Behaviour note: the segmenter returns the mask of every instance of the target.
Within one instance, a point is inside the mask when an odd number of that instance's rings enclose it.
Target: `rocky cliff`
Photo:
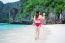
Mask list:
[[[9,20],[9,12],[14,9],[15,9],[19,10],[20,6],[21,1],[20,3],[20,1],[11,3],[3,4],[4,3],[0,1],[0,22],[8,22]],[[16,13],[18,12],[14,12],[12,13]]]

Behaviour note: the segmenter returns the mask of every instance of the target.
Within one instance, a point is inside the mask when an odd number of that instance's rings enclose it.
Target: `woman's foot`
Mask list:
[[[36,38],[35,36],[35,40],[38,40],[37,36]]]
[[[35,37],[35,40],[39,40],[39,37]]]

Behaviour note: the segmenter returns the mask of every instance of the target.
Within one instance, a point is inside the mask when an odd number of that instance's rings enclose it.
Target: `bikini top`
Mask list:
[[[41,23],[41,19],[37,19],[36,18],[35,23]]]

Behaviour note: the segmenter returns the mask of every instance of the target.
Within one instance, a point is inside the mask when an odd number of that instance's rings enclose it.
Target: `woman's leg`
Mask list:
[[[39,39],[40,30],[40,26],[38,27],[36,27],[36,35],[35,40]]]
[[[38,29],[37,31],[38,27],[37,26],[35,30],[36,34],[35,32],[36,37],[35,35],[35,40],[37,40],[38,33]]]
[[[39,40],[40,30],[40,25],[37,30],[37,37]]]

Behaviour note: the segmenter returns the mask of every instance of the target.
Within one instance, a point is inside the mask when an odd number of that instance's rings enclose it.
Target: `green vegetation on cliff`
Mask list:
[[[64,10],[64,6],[65,4],[63,0],[27,0],[22,4],[21,5],[21,12],[20,13],[22,14],[19,14],[23,17],[29,15],[27,16],[32,15],[33,15],[35,11],[35,10],[39,10],[43,13],[44,12],[48,14],[50,11],[51,13],[51,11],[56,13],[56,15],[58,15]]]

